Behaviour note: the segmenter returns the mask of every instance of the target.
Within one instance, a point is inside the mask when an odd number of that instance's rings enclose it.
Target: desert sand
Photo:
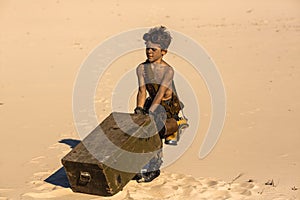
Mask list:
[[[220,1],[195,0],[191,1],[151,1],[147,2],[131,0],[125,1],[84,1],[44,0],[12,1],[0,0],[0,134],[0,200],[35,199],[87,199],[91,200],[110,199],[250,199],[274,200],[300,199],[300,123],[300,89],[300,1],[293,0],[240,1],[236,0]],[[44,182],[62,167],[60,159],[71,150],[70,146],[60,141],[67,139],[80,140],[74,124],[72,108],[72,92],[80,66],[94,48],[106,39],[119,33],[141,27],[151,27],[162,25],[191,37],[204,48],[217,66],[223,80],[226,92],[226,118],[222,134],[212,152],[203,159],[198,159],[199,150],[210,122],[211,110],[209,94],[201,77],[195,75],[187,62],[171,54],[167,55],[165,59],[172,64],[177,71],[185,74],[196,94],[201,112],[199,120],[200,124],[192,144],[178,160],[162,170],[162,175],[152,182],[139,184],[132,180],[119,194],[109,198],[76,193],[64,185],[66,180],[61,180],[61,186]],[[95,99],[95,106],[99,121],[103,120],[111,111],[111,98],[113,85],[123,73],[134,68],[145,59],[144,52],[140,51],[121,58],[114,63],[100,82]],[[134,101],[131,99],[129,107],[134,109]],[[182,137],[186,139],[190,136],[186,134]]]

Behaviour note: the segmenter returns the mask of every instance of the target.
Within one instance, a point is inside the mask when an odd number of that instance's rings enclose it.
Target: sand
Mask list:
[[[299,199],[300,177],[300,137],[299,133],[300,105],[300,70],[299,66],[300,38],[300,2],[296,0],[239,1],[235,0],[221,1],[153,1],[145,3],[141,1],[78,1],[40,1],[30,0],[26,1],[2,0],[0,4],[0,134],[0,199],[177,199]],[[70,189],[48,183],[43,181],[62,167],[60,159],[71,150],[69,146],[58,141],[65,139],[80,139],[75,127],[72,110],[72,92],[80,66],[94,48],[104,40],[118,33],[140,27],[151,27],[161,24],[191,37],[201,45],[215,62],[222,77],[226,91],[227,100],[226,109],[226,120],[220,139],[211,153],[202,160],[197,156],[210,122],[211,110],[209,95],[202,78],[195,75],[187,62],[171,54],[166,56],[166,60],[171,63],[178,72],[185,73],[195,92],[200,109],[200,125],[192,144],[177,161],[162,170],[162,175],[150,184],[138,184],[132,180],[120,193],[111,198],[106,198],[83,194],[73,193]],[[111,72],[106,74],[98,89],[101,94],[95,97],[95,105],[99,122],[112,111],[110,104],[112,85],[118,81],[121,73],[135,68],[137,64],[145,59],[143,52],[135,52],[112,63]],[[134,108],[134,101],[130,100],[130,108]],[[114,70],[114,66],[121,66],[121,70]],[[275,185],[264,185],[273,181]]]

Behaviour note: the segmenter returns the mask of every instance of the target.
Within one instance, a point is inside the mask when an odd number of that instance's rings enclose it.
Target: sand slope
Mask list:
[[[114,34],[139,27],[150,27],[161,24],[187,35],[203,46],[217,65],[224,82],[227,98],[227,115],[223,131],[219,141],[209,156],[202,160],[198,159],[199,149],[210,122],[211,112],[209,93],[202,78],[196,75],[188,62],[172,54],[167,54],[166,59],[179,72],[186,75],[197,96],[200,109],[200,126],[194,141],[181,158],[163,170],[161,178],[150,184],[137,184],[133,181],[114,199],[182,199],[186,198],[203,199],[300,199],[300,175],[300,133],[300,95],[299,91],[300,81],[300,1],[293,0],[240,1],[236,0],[220,1],[197,0],[185,1],[153,1],[145,3],[137,0],[86,1],[44,0],[12,1],[0,0],[0,7],[0,153],[0,199],[99,199],[98,197],[80,194],[73,194],[70,190],[43,182],[46,178],[61,168],[60,160],[70,149],[69,145],[57,142],[64,139],[80,139],[75,129],[72,112],[72,95],[74,83],[81,64],[90,52],[101,42]],[[145,59],[143,52],[136,52],[116,61],[105,76],[98,89],[95,104],[100,121],[112,111],[110,105],[113,86],[125,72],[135,68],[137,64]],[[238,174],[244,174],[232,184],[228,191],[228,185]],[[273,178],[276,187],[263,185]],[[187,115],[194,110],[187,105]],[[130,108],[134,107],[134,103],[131,99]]]

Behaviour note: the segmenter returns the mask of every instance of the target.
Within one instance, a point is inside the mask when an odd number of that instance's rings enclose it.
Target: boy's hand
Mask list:
[[[146,114],[146,112],[143,108],[138,106],[138,107],[135,108],[134,111],[135,114]]]

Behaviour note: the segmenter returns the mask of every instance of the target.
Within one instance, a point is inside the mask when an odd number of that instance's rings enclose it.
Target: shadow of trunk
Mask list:
[[[64,169],[64,167],[62,167],[59,169],[47,178],[44,181],[51,184],[58,186],[64,187],[65,188],[69,188],[70,186],[69,181],[67,177],[66,173]],[[59,143],[63,143],[69,145],[71,149],[72,148],[73,148],[81,142],[80,140],[68,139],[62,139],[64,140],[60,140]]]

